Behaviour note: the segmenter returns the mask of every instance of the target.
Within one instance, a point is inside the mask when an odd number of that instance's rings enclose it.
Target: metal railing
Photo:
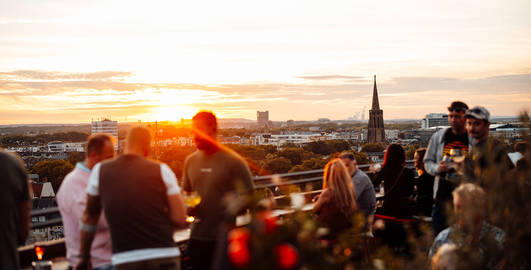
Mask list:
[[[254,176],[255,190],[274,187],[289,185],[301,185],[309,183],[316,183],[322,180],[324,169],[312,170],[298,172],[258,176]],[[20,259],[23,265],[28,265],[33,260],[35,260],[34,249],[36,245],[46,247],[49,258],[65,256],[66,251],[65,246],[64,239],[60,239],[41,242],[25,246],[18,248]],[[50,207],[52,208],[34,210],[30,212],[31,217],[51,216],[53,217],[43,222],[39,222],[31,223],[30,228],[33,229],[45,228],[62,225],[62,219],[60,215],[58,207]],[[323,190],[319,189],[304,192],[305,196],[317,194]],[[370,164],[358,165],[359,169],[366,172],[369,168]],[[278,201],[289,195],[284,194],[275,197]],[[413,161],[409,160],[406,167],[413,168]],[[382,200],[383,196],[377,194],[377,200]]]
[[[318,170],[313,170],[297,172],[259,176],[254,176],[255,189],[261,189],[287,185],[299,185],[309,183],[322,181],[324,170],[319,168]],[[56,217],[42,222],[31,223],[30,227],[31,229],[46,228],[46,227],[62,225],[62,221],[61,217]],[[50,215],[58,215],[59,211],[58,207],[51,207],[51,208],[35,210],[31,211],[31,217],[34,217]],[[358,165],[359,169],[366,172],[369,168],[369,164]],[[407,160],[407,167],[413,167],[413,161],[411,160]],[[274,179],[281,179],[281,181],[277,181]],[[312,192],[319,192],[319,190],[315,190]],[[303,177],[299,179],[291,179],[294,178],[298,178]]]

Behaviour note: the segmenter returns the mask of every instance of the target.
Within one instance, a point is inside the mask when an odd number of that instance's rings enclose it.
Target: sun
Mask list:
[[[162,121],[178,121],[182,118],[187,119],[191,119],[197,111],[195,108],[189,106],[183,105],[165,105],[156,108],[153,114],[155,120]]]

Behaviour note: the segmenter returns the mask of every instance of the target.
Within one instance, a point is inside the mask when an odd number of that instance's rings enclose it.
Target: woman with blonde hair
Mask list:
[[[353,215],[357,208],[355,197],[355,192],[351,177],[350,177],[346,168],[342,161],[336,158],[330,161],[325,167],[323,179],[323,190],[314,206],[314,211],[318,216],[317,220],[327,225],[330,230],[330,236],[333,238],[346,229],[352,226],[351,222]]]

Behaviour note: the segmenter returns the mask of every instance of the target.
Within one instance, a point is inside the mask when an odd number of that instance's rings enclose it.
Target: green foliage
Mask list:
[[[384,151],[385,147],[383,145],[376,143],[367,143],[362,146],[361,152],[380,152]]]
[[[76,142],[82,142],[86,141],[89,135],[86,133],[77,132],[73,131],[73,132],[60,133],[48,134],[42,134],[34,136],[14,135],[5,136],[0,138],[0,144],[4,146],[20,146],[33,144],[35,142],[45,144],[51,141],[55,141]]]
[[[325,159],[321,159],[323,158],[315,157],[317,158],[312,158],[304,160],[302,163],[291,168],[289,172],[307,171],[310,170],[323,169],[327,162],[329,162]]]
[[[415,152],[419,147],[420,146],[415,144],[411,144],[407,146],[405,150],[406,158],[406,160],[412,160],[414,157]]]
[[[259,145],[261,146],[257,146],[262,149],[266,152],[266,153],[271,154],[275,153],[277,151],[277,147],[272,145]]]
[[[328,155],[335,152],[335,148],[328,144],[324,141],[314,141],[316,142],[311,142],[305,145],[304,148],[305,149],[316,154],[323,155]]]
[[[268,152],[266,152],[263,148],[259,146],[249,145],[229,145],[229,147],[247,159],[253,161],[259,161],[264,160]]]
[[[263,167],[262,165],[262,170],[263,170],[261,174],[269,174],[282,173],[286,173],[292,168],[292,164],[290,160],[286,158],[282,157],[276,157],[278,158],[269,159],[265,161]]]
[[[352,149],[350,147],[350,143],[344,140],[328,140],[330,141],[326,141],[326,142],[330,147],[334,149],[334,152],[340,152]]]
[[[182,174],[185,160],[187,156],[195,151],[195,147],[179,147],[175,146],[173,147],[168,147],[163,150],[160,155],[160,160],[168,165],[176,175],[178,179],[182,179]]]
[[[86,158],[85,157],[84,153],[78,152],[69,152],[68,154],[67,161],[71,163],[73,165],[77,164],[77,163],[82,161]]]
[[[315,156],[316,155],[312,153],[305,150],[301,148],[286,148],[278,152],[277,155],[281,157],[284,157],[290,160],[292,165],[298,165],[302,163],[305,160],[313,156]]]
[[[30,173],[39,174],[40,179],[47,178],[48,182],[51,182],[53,188],[55,192],[57,192],[64,178],[69,172],[73,170],[74,166],[69,162],[65,160],[45,160],[39,162],[33,166]]]

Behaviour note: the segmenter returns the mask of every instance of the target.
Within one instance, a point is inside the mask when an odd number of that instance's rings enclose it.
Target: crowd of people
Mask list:
[[[236,226],[236,218],[251,206],[254,187],[251,173],[245,160],[216,141],[217,121],[214,113],[203,111],[193,116],[192,129],[197,151],[186,158],[181,185],[170,168],[165,164],[149,159],[151,151],[151,134],[145,127],[133,127],[127,134],[123,154],[116,156],[113,139],[105,134],[92,135],[88,138],[85,161],[79,163],[65,178],[57,194],[57,201],[63,221],[67,259],[71,269],[181,269],[181,252],[172,239],[174,231],[187,225],[186,219],[188,215],[194,216],[187,251],[192,269],[224,269],[227,231]],[[434,241],[428,255],[433,269],[441,269],[458,263],[459,250],[477,251],[477,266],[494,269],[499,266],[499,257],[484,258],[487,248],[503,249],[505,233],[501,229],[488,223],[486,217],[486,199],[491,190],[488,181],[483,181],[482,159],[491,158],[506,171],[513,170],[515,166],[503,148],[489,137],[490,113],[483,107],[470,108],[464,103],[456,100],[448,107],[450,127],[434,132],[427,148],[417,149],[414,156],[415,171],[406,167],[406,155],[401,145],[392,143],[387,147],[381,168],[375,169],[368,175],[359,169],[354,154],[345,151],[329,161],[324,170],[322,192],[314,198],[313,210],[317,221],[329,229],[326,239],[333,240],[353,226],[353,215],[360,213],[365,221],[363,228],[365,235],[380,234],[387,244],[397,253],[404,252],[407,235],[403,224],[421,216],[430,217]],[[26,172],[20,160],[4,152],[0,152],[0,174],[4,180],[0,195],[3,206],[0,211],[0,256],[2,269],[18,269],[19,262],[16,247],[27,238],[30,202]],[[383,232],[376,232],[372,226],[377,218],[388,221]],[[185,200],[191,192],[200,200],[195,207],[187,207]],[[378,208],[375,187],[383,188],[383,205]],[[452,213],[456,217],[455,224],[448,221]],[[517,167],[526,166],[523,160],[518,160]]]

